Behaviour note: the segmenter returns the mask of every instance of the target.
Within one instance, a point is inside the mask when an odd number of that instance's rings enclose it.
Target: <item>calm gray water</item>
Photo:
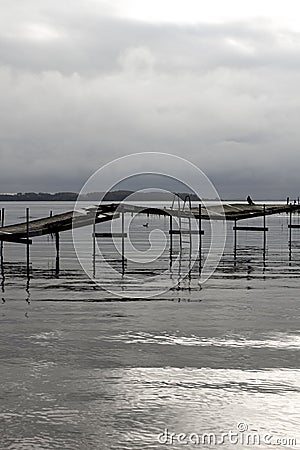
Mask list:
[[[190,278],[152,300],[126,301],[94,284],[85,274],[74,257],[71,233],[61,234],[62,253],[60,278],[55,277],[54,241],[50,237],[41,237],[35,241],[31,251],[32,275],[28,285],[25,275],[25,249],[22,245],[4,244],[4,275],[0,308],[0,400],[0,449],[37,450],[59,449],[98,450],[102,449],[225,448],[300,448],[300,376],[299,366],[300,344],[299,318],[300,268],[300,232],[294,232],[292,263],[288,259],[287,215],[269,218],[268,249],[265,265],[262,259],[261,234],[248,233],[240,234],[237,260],[234,264],[232,250],[232,230],[229,229],[224,257],[213,277],[199,289],[196,266]],[[71,203],[31,203],[31,215],[36,217],[71,209]],[[5,203],[7,224],[23,220],[25,205],[21,203]],[[156,227],[158,218],[149,218],[149,229]],[[145,289],[143,276],[148,277],[144,269],[141,278],[141,294]],[[221,434],[235,432],[231,442]],[[166,254],[158,264],[168,266]],[[120,262],[114,255],[112,259],[118,268]],[[206,433],[211,434],[209,442],[202,436]],[[135,225],[140,232],[143,219]],[[168,278],[164,274],[162,284]]]

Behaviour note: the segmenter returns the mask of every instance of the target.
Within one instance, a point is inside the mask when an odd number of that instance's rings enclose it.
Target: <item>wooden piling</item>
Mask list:
[[[169,224],[169,228],[170,244],[170,255],[172,255],[173,251],[173,219],[171,213],[170,216],[169,220],[170,220]]]
[[[59,232],[55,232],[55,239],[56,255],[56,259],[55,272],[56,276],[59,276],[60,268],[60,239]]]
[[[49,218],[52,218],[53,214],[53,212],[51,209],[49,212]],[[49,235],[51,238],[52,240],[53,238],[53,233],[50,233]]]
[[[180,255],[182,251],[182,232],[181,234],[182,229],[181,212],[180,197],[177,193],[178,214],[179,230],[180,231],[179,235],[180,251]]]
[[[289,213],[289,261],[293,260],[292,259],[292,227],[293,229],[292,222],[292,208],[291,206]]]
[[[188,218],[189,230],[188,229],[189,233],[189,252],[191,258],[192,248],[192,234],[191,221],[191,217]]]
[[[181,217],[179,214],[179,231],[180,231],[179,236],[180,250],[180,254],[182,251],[182,224]]]
[[[122,275],[124,275],[125,271],[125,248],[124,231],[124,212],[122,207],[121,216],[121,225],[122,241],[121,245],[122,257]]]
[[[201,272],[202,268],[202,207],[200,203],[199,206],[199,210],[198,208],[199,214],[198,224],[199,240],[199,272]]]
[[[237,252],[237,219],[235,219],[234,222],[234,228],[233,226],[234,232],[234,259],[236,262]]]
[[[26,247],[26,268],[27,278],[29,281],[30,277],[30,250],[29,231],[29,226],[30,214],[28,206],[26,209],[26,240],[27,238]]]
[[[263,259],[265,262],[266,254],[266,230],[267,232],[266,225],[266,206],[264,203],[263,208]]]
[[[1,211],[1,227],[4,227],[5,217],[5,208],[2,208]],[[3,246],[3,241],[1,241],[1,254],[2,256]]]
[[[93,258],[93,278],[95,278],[96,270],[96,223],[94,220],[93,225]]]
[[[169,258],[170,268],[171,270],[173,259],[173,233],[173,218],[171,213],[169,216]]]
[[[0,251],[1,267],[1,271],[2,277],[4,280],[4,245],[3,240],[1,240],[0,247]],[[4,227],[5,217],[5,210],[3,207],[1,210],[1,227]]]

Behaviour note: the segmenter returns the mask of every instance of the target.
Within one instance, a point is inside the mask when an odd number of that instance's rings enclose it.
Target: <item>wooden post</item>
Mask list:
[[[266,254],[266,216],[265,209],[266,211],[266,206],[264,203],[263,208],[263,229],[264,227],[263,234],[263,259],[265,262]]]
[[[55,272],[56,276],[59,276],[60,268],[60,247],[59,236],[59,232],[55,232],[55,237],[56,255],[56,265]]]
[[[289,261],[293,260],[292,259],[292,208],[291,206],[289,213]]]
[[[234,222],[234,259],[236,262],[237,252],[237,225],[236,227],[237,223],[237,219],[235,219]]]
[[[4,227],[5,210],[3,207],[1,210],[1,227]],[[1,254],[2,256],[3,245],[3,241],[1,241]]]
[[[1,239],[0,247],[0,251],[1,265],[1,269],[2,277],[4,280],[4,259],[3,261],[4,256],[3,254],[4,246],[3,242]],[[3,207],[1,210],[1,227],[4,227],[5,211],[5,210]]]
[[[192,252],[192,234],[191,209],[191,202],[190,197],[189,195],[187,199],[188,201],[188,205],[189,207],[188,212],[189,216],[188,219],[189,231],[188,229],[189,235],[189,266],[188,275],[188,279],[191,280],[191,270]],[[190,287],[189,288],[190,290]]]
[[[96,268],[96,221],[94,221],[93,224],[93,229],[92,233],[93,239],[93,278],[95,278]]]
[[[198,223],[199,233],[199,272],[201,272],[202,268],[202,208],[200,203],[199,206],[199,219]]]
[[[30,253],[29,234],[29,224],[30,216],[29,209],[27,206],[26,211],[26,235],[27,239],[26,248],[26,262],[27,278],[29,281],[30,277]]]
[[[178,211],[179,227],[179,233],[180,249],[180,254],[182,251],[182,235],[181,233],[182,229],[181,214],[181,210],[180,199],[179,195],[177,195]]]
[[[170,215],[169,231],[170,247],[170,265],[172,265],[173,246],[173,219],[171,213]]]
[[[180,252],[182,252],[182,224],[180,212],[179,210],[179,229],[180,233],[179,234],[180,248]]]
[[[49,217],[51,218],[53,216],[53,212],[51,209],[49,212]],[[50,233],[47,238],[49,242],[49,238],[50,236],[52,240],[53,238],[53,233]]]
[[[191,204],[191,200],[189,194],[188,197],[187,197],[189,209],[188,210],[189,218],[188,216],[189,232],[189,236],[190,252],[189,251],[190,256],[190,260],[191,260],[192,248],[192,236],[191,215],[191,211],[192,209]]]
[[[191,218],[190,215],[188,219],[189,225],[189,236],[190,252],[190,256],[192,252],[192,239],[191,224]],[[190,211],[189,213],[191,214]]]
[[[124,232],[124,212],[122,207],[121,218],[121,223],[122,241],[122,275],[124,275],[125,271],[125,249]]]
[[[4,227],[5,210],[5,208],[2,208],[1,211],[1,227]]]

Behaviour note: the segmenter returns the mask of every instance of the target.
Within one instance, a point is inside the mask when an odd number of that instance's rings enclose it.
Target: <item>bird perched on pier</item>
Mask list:
[[[148,221],[147,223],[143,224],[144,225],[142,226],[147,228],[149,225]]]
[[[249,194],[247,197],[247,201],[249,205],[255,205],[255,204],[251,198]]]

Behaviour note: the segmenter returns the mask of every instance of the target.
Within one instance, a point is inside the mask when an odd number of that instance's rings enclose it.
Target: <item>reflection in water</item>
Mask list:
[[[26,289],[25,289],[27,294],[26,301],[28,304],[29,306],[30,302],[30,296],[31,298],[30,288],[30,278],[28,278],[27,281],[26,285]]]

